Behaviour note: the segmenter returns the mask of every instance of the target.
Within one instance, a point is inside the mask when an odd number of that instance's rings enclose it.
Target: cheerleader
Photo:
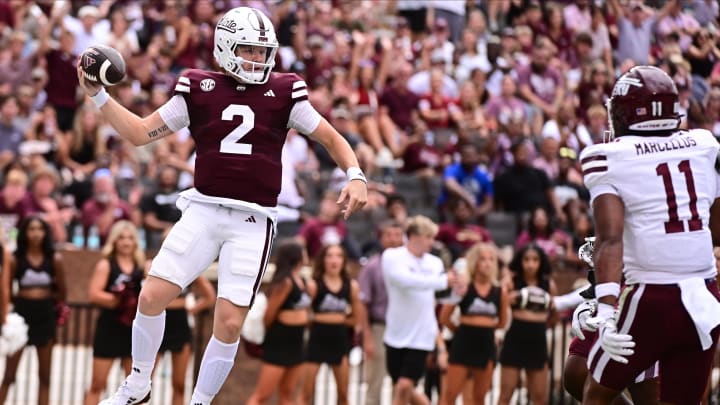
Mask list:
[[[555,292],[555,286],[550,278],[551,266],[548,256],[538,245],[531,243],[516,252],[510,264],[510,269],[513,274],[508,283],[511,287],[509,299],[512,310],[512,323],[504,338],[499,360],[501,367],[501,385],[499,405],[509,404],[514,390],[518,387],[521,370],[525,370],[530,400],[535,405],[547,404],[548,394],[548,354],[546,330],[551,302],[551,297]]]
[[[274,274],[266,293],[268,302],[264,317],[266,331],[262,347],[262,363],[255,390],[246,405],[260,405],[269,400],[275,390],[279,390],[280,405],[294,405],[294,393],[298,384],[304,356],[304,332],[309,319],[309,308],[311,304],[310,293],[314,293],[315,286],[312,280],[305,281],[299,273],[308,261],[304,247],[295,240],[290,240],[280,244],[277,249]]]
[[[28,345],[35,346],[38,359],[38,372],[39,382],[38,405],[47,405],[49,401],[51,359],[59,312],[62,308],[66,308],[66,287],[64,267],[61,254],[55,251],[50,225],[39,216],[30,216],[21,222],[18,232],[16,250],[7,271],[3,271],[3,287],[7,294],[11,293],[13,280],[17,281],[19,288],[16,295],[11,297],[14,310],[17,314],[23,317],[28,326]],[[15,376],[23,350],[18,350],[7,358],[5,372],[0,391],[0,404],[5,402],[9,388],[15,382]]]
[[[126,374],[130,373],[132,364],[131,347],[132,323],[136,313],[141,284],[145,276],[145,257],[140,245],[136,227],[131,222],[122,220],[114,224],[102,249],[103,258],[97,263],[89,285],[89,301],[101,309],[96,325],[94,341],[91,384],[85,396],[85,405],[97,405],[101,395],[106,388],[108,375],[115,359],[119,358]]]
[[[477,405],[485,404],[485,397],[491,385],[496,359],[495,329],[505,327],[510,309],[506,290],[498,282],[498,263],[496,247],[491,244],[481,242],[473,246],[466,254],[467,266],[470,282],[458,303],[443,304],[440,316],[440,322],[454,332],[452,343],[450,349],[445,390],[440,405],[454,404],[458,395],[462,390],[469,375],[473,385],[473,403]],[[456,306],[460,308],[461,313],[459,326],[450,320]]]
[[[347,260],[344,249],[339,244],[325,245],[319,253],[315,262],[313,276],[316,287],[312,299],[313,320],[311,324],[307,352],[302,393],[299,405],[311,404],[315,386],[317,373],[322,363],[328,364],[332,369],[335,378],[337,390],[337,404],[346,405],[349,373],[348,354],[350,347],[350,337],[348,333],[348,327],[347,318],[348,311],[352,310],[353,320],[365,319],[363,306],[359,298],[359,286],[357,281],[350,279],[347,269]]]

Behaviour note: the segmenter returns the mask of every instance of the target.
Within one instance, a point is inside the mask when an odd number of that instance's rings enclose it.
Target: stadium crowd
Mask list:
[[[502,366],[500,403],[508,403],[524,369],[532,403],[547,403],[548,356],[544,330],[559,318],[549,304],[532,309],[518,303],[521,287],[539,286],[548,296],[569,292],[587,268],[576,251],[593,232],[593,219],[578,157],[585,146],[602,142],[609,125],[605,105],[617,77],[638,63],[659,66],[672,77],[679,91],[683,128],[706,128],[720,138],[720,10],[716,0],[605,0],[549,1],[527,0],[266,1],[240,0],[89,1],[12,0],[0,3],[0,212],[4,250],[35,264],[26,241],[34,224],[41,224],[57,249],[86,249],[124,250],[131,275],[145,267],[144,258],[117,241],[127,237],[151,257],[182,212],[174,205],[180,191],[193,185],[194,145],[187,128],[147,147],[136,147],[119,137],[79,89],[76,73],[77,58],[89,45],[106,44],[120,51],[127,64],[127,79],[107,91],[124,106],[143,117],[169,100],[179,74],[190,68],[217,69],[212,53],[214,28],[219,17],[230,8],[245,5],[264,10],[274,23],[280,45],[274,71],[299,73],[307,82],[311,104],[350,142],[369,181],[370,196],[363,213],[345,222],[336,201],[346,177],[322,146],[291,129],[283,150],[283,183],[279,199],[278,238],[294,240],[279,244],[276,272],[265,293],[278,305],[264,317],[267,331],[263,362],[291,370],[282,377],[261,379],[251,400],[261,404],[279,385],[281,397],[292,398],[305,379],[300,399],[309,403],[319,363],[331,364],[337,381],[347,381],[347,353],[354,339],[364,347],[368,364],[368,403],[378,403],[385,368],[386,312],[390,290],[409,285],[383,277],[380,253],[417,238],[433,237],[432,250],[447,268],[472,281],[474,295],[488,300],[484,309],[448,297],[469,291],[438,292],[438,319],[443,329],[424,376],[429,397],[436,388],[441,402],[449,404],[464,387],[451,385],[441,394],[441,376],[473,372],[474,388],[463,393],[465,403],[486,393],[496,360]],[[90,293],[93,304],[112,310],[122,301],[110,291],[123,265],[99,262]],[[89,396],[95,401],[104,388],[108,365],[101,359],[129,356],[129,335],[126,350],[97,354]],[[486,339],[485,357],[463,363],[468,339]],[[50,296],[9,297],[13,280],[4,273],[1,303],[46,299]],[[15,370],[8,366],[0,393],[1,403]],[[312,326],[307,356],[302,353],[304,326]],[[493,323],[463,321],[474,314],[495,317]],[[44,331],[28,344],[47,348],[48,337]],[[215,292],[201,280],[201,295],[211,302]],[[304,280],[297,271],[311,263],[313,276]],[[367,319],[343,320],[350,309],[355,315],[367,311]],[[41,263],[56,251],[38,249]],[[297,314],[297,308],[314,313],[314,320]],[[344,332],[348,324],[359,332],[355,338]],[[27,270],[13,275],[22,286]],[[109,315],[102,322],[129,322]],[[63,277],[58,268],[47,272],[54,278]],[[453,331],[463,339],[451,346]],[[127,276],[128,290],[139,281]],[[478,328],[499,329],[485,336]],[[340,403],[348,395],[339,385]],[[9,308],[0,305],[0,321]]]

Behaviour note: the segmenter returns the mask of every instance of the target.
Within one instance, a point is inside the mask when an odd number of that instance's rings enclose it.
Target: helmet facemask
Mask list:
[[[275,65],[275,56],[277,52],[277,47],[262,46],[266,49],[266,57],[264,62],[256,62],[244,59],[236,53],[241,46],[246,46],[247,44],[236,44],[233,47],[232,52],[233,56],[225,59],[225,64],[221,67],[231,75],[239,80],[252,84],[262,84],[268,81],[271,72]]]
[[[612,97],[607,99],[606,104],[608,124],[608,130],[603,131],[603,143],[608,143],[614,141],[615,133],[613,124],[612,113]]]

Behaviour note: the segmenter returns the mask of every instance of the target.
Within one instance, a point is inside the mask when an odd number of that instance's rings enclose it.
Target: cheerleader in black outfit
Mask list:
[[[507,292],[498,282],[498,265],[497,250],[494,245],[486,243],[477,243],[466,252],[467,268],[470,281],[463,295],[457,303],[443,305],[440,316],[440,322],[454,332],[449,358],[444,394],[440,404],[445,405],[455,404],[456,398],[464,387],[468,376],[473,380],[473,402],[477,405],[484,405],[485,397],[491,385],[496,359],[495,329],[505,327],[510,310]],[[459,306],[461,314],[459,327],[450,320],[456,306]]]
[[[511,287],[509,299],[512,310],[512,323],[505,336],[500,355],[501,373],[501,387],[498,405],[506,405],[510,403],[513,393],[519,382],[521,370],[525,369],[530,400],[534,405],[543,405],[547,403],[548,395],[548,353],[546,331],[551,301],[551,295],[555,295],[555,286],[550,278],[551,265],[548,257],[540,247],[531,242],[515,254],[510,264],[513,279],[508,283]]]
[[[108,374],[115,359],[120,358],[125,373],[129,375],[131,366],[131,345],[132,323],[135,317],[141,284],[145,276],[145,257],[140,245],[136,227],[130,221],[118,221],[111,229],[107,240],[102,249],[103,258],[97,263],[89,286],[89,301],[100,308],[100,314],[97,320],[93,348],[93,363],[91,384],[85,398],[85,405],[97,405],[103,392],[106,388]]]
[[[265,335],[262,347],[262,363],[255,390],[246,405],[260,405],[269,400],[275,390],[279,390],[279,405],[294,405],[294,393],[298,385],[304,357],[304,334],[309,318],[309,308],[311,304],[310,292],[316,288],[312,280],[304,280],[299,271],[309,262],[304,247],[295,240],[290,240],[280,244],[276,250],[275,271],[267,291],[268,302],[264,317]]]
[[[64,269],[61,254],[54,249],[52,232],[47,222],[38,216],[31,216],[22,221],[18,230],[17,247],[7,272],[3,273],[4,289],[10,295],[13,280],[17,281],[19,289],[16,295],[12,297],[14,311],[24,318],[29,328],[27,345],[35,346],[38,358],[38,372],[39,382],[38,405],[47,405],[49,401],[51,358],[57,323],[57,308],[64,307],[66,299],[66,287]],[[10,386],[14,383],[17,369],[23,350],[19,350],[7,358],[5,373],[0,390],[0,404],[4,403]]]
[[[349,278],[345,252],[341,245],[333,245],[323,247],[315,261],[313,278],[317,289],[312,295],[313,320],[310,329],[302,393],[298,405],[312,404],[317,372],[323,363],[328,364],[332,369],[335,378],[337,390],[337,404],[346,405],[349,374],[348,353],[351,345],[347,320],[348,314],[351,310],[354,320],[365,319],[363,306],[359,298],[359,287],[358,282]]]

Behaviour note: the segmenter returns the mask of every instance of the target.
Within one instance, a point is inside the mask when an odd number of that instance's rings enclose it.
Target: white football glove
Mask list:
[[[634,354],[634,349],[635,343],[632,339],[632,335],[618,333],[617,328],[614,309],[610,304],[598,303],[597,315],[587,320],[586,323],[599,329],[599,341],[601,346],[611,359],[623,364],[628,364],[627,356]]]
[[[595,316],[597,308],[597,300],[593,299],[591,300],[587,300],[578,305],[574,311],[572,316],[571,329],[571,334],[577,337],[581,340],[586,340],[583,331],[594,332],[597,330],[597,325],[591,325],[587,323],[587,320]]]

